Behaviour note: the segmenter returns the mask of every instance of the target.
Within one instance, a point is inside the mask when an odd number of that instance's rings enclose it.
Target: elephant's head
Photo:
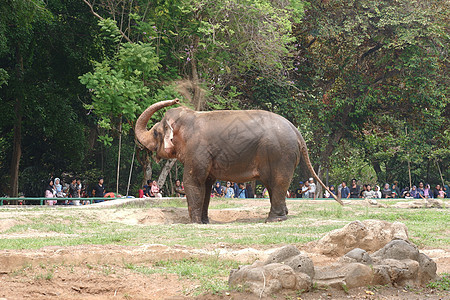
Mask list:
[[[135,130],[135,134],[139,142],[149,150],[156,153],[156,158],[158,161],[162,158],[168,159],[169,158],[175,158],[176,156],[175,148],[173,142],[173,127],[174,120],[165,116],[161,121],[157,123],[149,130],[147,130],[147,124],[152,115],[157,111],[165,107],[179,103],[179,99],[177,99],[158,102],[152,105],[143,112],[139,117],[136,123]]]

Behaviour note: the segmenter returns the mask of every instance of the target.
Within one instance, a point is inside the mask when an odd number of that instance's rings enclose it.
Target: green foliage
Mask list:
[[[446,273],[443,273],[441,278],[435,281],[431,282],[427,284],[427,287],[439,290],[440,291],[449,291],[450,289],[450,274]]]

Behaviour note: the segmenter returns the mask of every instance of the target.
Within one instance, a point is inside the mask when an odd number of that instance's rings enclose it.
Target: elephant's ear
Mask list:
[[[164,149],[166,153],[171,154],[175,149],[173,142],[173,126],[172,128],[173,122],[172,123],[172,124],[168,121],[166,121],[167,129],[165,130],[164,139]]]

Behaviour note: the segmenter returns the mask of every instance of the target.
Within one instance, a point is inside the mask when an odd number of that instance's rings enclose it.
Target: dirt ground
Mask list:
[[[194,296],[194,292],[199,285],[197,280],[189,279],[173,274],[142,274],[125,267],[124,262],[136,264],[150,264],[161,260],[197,257],[205,257],[212,254],[216,249],[200,249],[183,246],[169,246],[154,244],[133,247],[129,246],[106,245],[60,246],[44,247],[38,250],[0,250],[0,299],[134,299],[261,299],[256,296],[237,291],[223,292],[218,295],[211,295]],[[310,293],[277,295],[276,299],[446,299],[450,299],[450,292],[444,292],[426,288],[375,287],[354,289],[347,292],[335,290],[315,290]],[[161,209],[153,208],[133,211],[123,210],[102,210],[102,216],[105,220],[113,218],[125,224],[167,224],[188,222],[186,209],[180,208]],[[225,223],[255,218],[265,218],[266,211],[244,208],[232,210],[211,210],[211,219],[216,223]],[[221,249],[221,257],[242,261],[258,259],[264,259],[273,250],[246,248],[230,248],[228,244]],[[450,273],[450,246],[446,249],[420,249],[436,261],[439,273]],[[309,251],[310,245],[306,244],[299,249],[307,253],[317,266],[332,263],[333,259]],[[13,217],[15,212],[11,211],[11,218],[0,223],[0,232],[16,224]],[[24,234],[0,234],[0,238],[22,238]],[[27,232],[26,236],[43,236],[38,232]],[[80,213],[92,213],[93,210],[81,210]]]

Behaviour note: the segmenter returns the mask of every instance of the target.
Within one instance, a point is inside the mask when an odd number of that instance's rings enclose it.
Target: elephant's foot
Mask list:
[[[204,218],[206,217],[202,217],[202,224],[207,224],[211,223],[209,222],[209,218],[208,217]]]
[[[287,216],[286,215],[278,216],[272,216],[268,215],[270,216],[265,220],[265,223],[272,222],[279,222],[287,220]]]

